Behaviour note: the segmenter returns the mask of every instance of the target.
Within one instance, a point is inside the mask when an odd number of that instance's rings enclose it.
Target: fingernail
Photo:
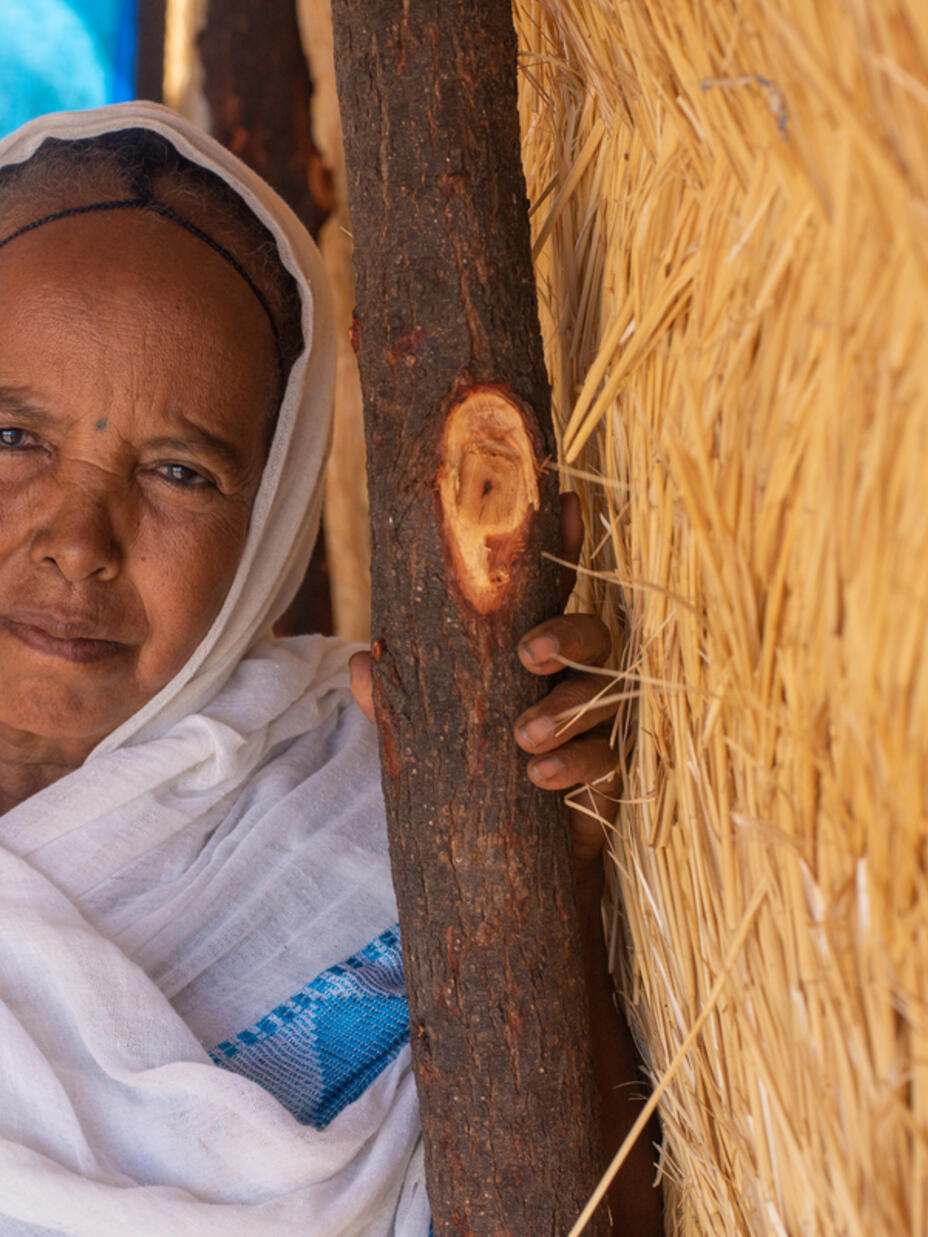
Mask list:
[[[562,773],[564,768],[563,760],[555,754],[531,761],[531,768],[534,775],[540,780],[547,781]]]
[[[520,736],[532,746],[539,746],[554,736],[555,727],[554,722],[546,716],[538,716],[519,726]]]
[[[559,647],[557,639],[551,636],[541,636],[527,642],[522,646],[531,662],[535,664],[541,664],[550,660],[557,655]]]

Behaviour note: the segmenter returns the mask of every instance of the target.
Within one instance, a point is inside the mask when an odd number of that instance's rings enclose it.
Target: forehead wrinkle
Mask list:
[[[59,221],[8,248],[0,279],[17,311],[9,319],[11,357],[28,355],[26,339],[37,325],[42,336],[61,341],[63,354],[49,353],[50,363],[37,378],[31,369],[27,380],[42,393],[37,402],[70,419],[72,412],[98,420],[109,416],[111,430],[130,413],[138,432],[169,438],[184,439],[202,421],[228,439],[222,426],[229,413],[236,425],[233,442],[253,437],[242,418],[245,405],[253,409],[260,459],[244,461],[249,476],[264,464],[267,425],[272,426],[276,377],[270,333],[260,308],[236,273],[196,239],[163,219],[137,220],[132,217],[105,228],[121,241],[88,266],[93,244],[75,245],[79,220]],[[6,324],[0,333],[0,380],[15,383],[21,374],[4,365]],[[171,262],[152,250],[151,235],[159,227],[170,242]],[[100,238],[100,219],[83,227],[89,238]],[[184,425],[184,414],[196,418],[192,425]]]
[[[108,216],[76,216],[60,219],[19,238],[12,246],[0,252],[0,268],[30,259],[46,266],[40,278],[42,296],[38,309],[46,311],[50,293],[53,308],[55,289],[60,277],[76,265],[81,266],[95,243],[99,248],[99,265],[108,274],[113,311],[117,314],[120,297],[128,290],[131,298],[139,294],[167,307],[175,295],[173,277],[157,258],[167,248],[182,256],[185,269],[201,272],[203,277],[185,291],[199,298],[201,315],[208,320],[213,316],[217,297],[234,304],[251,318],[251,331],[259,332],[272,352],[273,334],[265,313],[247,283],[223,257],[186,230],[154,213],[134,212]],[[71,282],[68,294],[82,296],[99,311],[95,287]]]
[[[186,451],[200,450],[241,471],[245,471],[245,463],[239,449],[232,442],[212,433],[181,413],[179,426],[182,436],[168,434],[145,440],[145,446],[154,449]],[[19,422],[25,422],[25,427],[39,430],[62,427],[68,420],[51,412],[40,405],[30,388],[0,385],[0,418],[13,417]],[[108,429],[108,419],[98,419],[94,423],[94,430],[99,431]]]

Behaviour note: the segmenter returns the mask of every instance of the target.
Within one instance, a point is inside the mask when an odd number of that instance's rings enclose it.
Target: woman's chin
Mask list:
[[[0,730],[10,740],[14,733],[55,742],[98,742],[134,713],[142,703],[137,684],[123,666],[121,674],[103,660],[83,662],[58,659],[55,665],[27,667],[22,663],[14,673],[0,662]]]
[[[89,743],[88,750],[132,716],[177,673],[195,646],[192,639],[177,648],[177,642],[152,640],[129,644],[66,632],[64,637],[20,621],[10,622],[0,616],[0,730],[9,737],[11,730],[53,741]]]

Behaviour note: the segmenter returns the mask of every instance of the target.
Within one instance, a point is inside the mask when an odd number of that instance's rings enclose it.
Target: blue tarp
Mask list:
[[[0,0],[0,136],[35,116],[52,111],[98,106],[135,97],[136,0]]]

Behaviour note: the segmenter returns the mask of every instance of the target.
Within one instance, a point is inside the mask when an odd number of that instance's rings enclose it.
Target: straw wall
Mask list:
[[[648,0],[516,0],[523,54],[523,114],[543,321],[564,449],[589,514],[588,592],[614,621],[625,611],[629,630],[618,691],[640,686],[640,701],[625,723],[634,747],[611,849],[634,956],[625,984],[656,1079],[673,1072],[663,1109],[671,1231],[692,1234],[811,1234],[873,1237],[928,1232],[928,656],[928,8],[917,0]],[[676,1053],[717,985],[715,1005],[691,1052]]]

